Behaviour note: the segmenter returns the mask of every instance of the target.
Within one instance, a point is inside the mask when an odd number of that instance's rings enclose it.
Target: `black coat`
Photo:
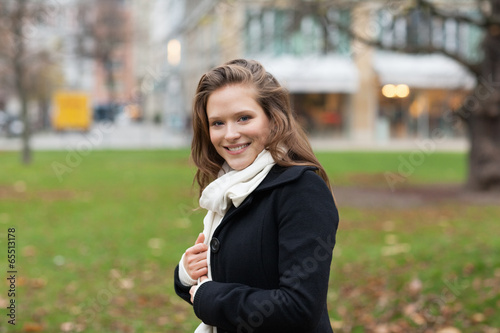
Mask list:
[[[332,332],[326,304],[331,260],[339,218],[332,195],[323,180],[314,172],[312,167],[296,166],[286,168],[275,165],[260,185],[245,200],[238,208],[231,207],[215,231],[210,246],[212,281],[205,282],[197,290],[194,301],[194,312],[204,323],[218,327],[218,333],[229,332],[301,332]],[[183,286],[179,279],[178,266],[175,271],[175,292],[190,303],[189,287]]]

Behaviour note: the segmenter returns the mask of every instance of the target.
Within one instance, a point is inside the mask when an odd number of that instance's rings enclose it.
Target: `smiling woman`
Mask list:
[[[253,88],[241,84],[227,86],[216,91],[209,97],[207,105],[207,114],[210,127],[209,131],[211,141],[217,152],[228,164],[233,170],[241,170],[249,166],[256,158],[259,153],[263,151],[266,146],[270,131],[270,121],[260,105],[256,102],[255,98],[256,94]]]
[[[193,127],[192,158],[198,169],[195,179],[200,187],[200,206],[208,211],[203,221],[203,228],[194,245],[186,250],[175,270],[175,292],[193,306],[194,312],[203,322],[195,332],[288,332],[332,332],[326,304],[331,261],[339,219],[328,177],[315,156],[304,133],[295,120],[290,105],[288,92],[258,62],[239,59],[215,68],[202,76],[196,94],[193,111]]]

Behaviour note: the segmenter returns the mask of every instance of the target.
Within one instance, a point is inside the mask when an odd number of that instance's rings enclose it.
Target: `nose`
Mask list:
[[[236,124],[229,124],[226,126],[225,139],[228,141],[234,141],[240,138],[240,134],[238,128]]]

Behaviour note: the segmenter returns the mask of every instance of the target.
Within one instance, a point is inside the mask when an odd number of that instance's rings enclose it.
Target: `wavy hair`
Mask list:
[[[294,117],[291,107],[288,91],[269,73],[265,69],[259,62],[253,60],[237,59],[226,63],[209,71],[202,76],[199,82],[194,100],[193,115],[193,137],[191,149],[191,157],[198,169],[194,179],[200,187],[200,194],[207,185],[216,178],[225,160],[217,152],[210,139],[209,126],[206,107],[209,97],[214,91],[230,85],[246,85],[255,89],[257,102],[262,108],[270,121],[271,130],[266,147],[278,165],[286,167],[296,165],[302,165],[313,166],[317,168],[316,172],[325,182],[331,191],[331,187],[328,176],[314,154],[305,133]]]

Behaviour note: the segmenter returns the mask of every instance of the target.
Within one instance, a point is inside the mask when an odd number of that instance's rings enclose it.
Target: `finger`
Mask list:
[[[193,262],[197,262],[199,261],[206,260],[208,252],[207,251],[203,251],[198,253],[194,255],[193,256]]]
[[[192,271],[196,271],[200,269],[205,267],[206,269],[208,266],[207,258],[196,262],[193,262],[188,265],[189,270]]]
[[[205,237],[203,233],[200,233],[198,236],[197,241],[196,239],[195,245],[198,244],[203,243],[205,239]]]
[[[186,250],[186,255],[190,255],[192,256],[200,254],[205,253],[208,251],[208,248],[206,244],[201,243],[191,247]]]
[[[199,278],[208,274],[208,269],[205,267],[193,272],[192,276],[191,276],[193,280],[197,280]]]
[[[201,261],[194,263],[190,265],[189,264],[189,269],[193,271],[196,271],[205,267],[207,267],[207,260],[201,260]]]
[[[191,299],[191,303],[195,302],[194,301],[194,299],[193,299],[195,291],[196,291],[197,285],[193,286],[190,289]]]
[[[207,252],[205,251],[200,253],[194,254],[190,253],[186,253],[185,258],[186,259],[185,262],[186,263],[190,266],[199,262],[207,259]]]

